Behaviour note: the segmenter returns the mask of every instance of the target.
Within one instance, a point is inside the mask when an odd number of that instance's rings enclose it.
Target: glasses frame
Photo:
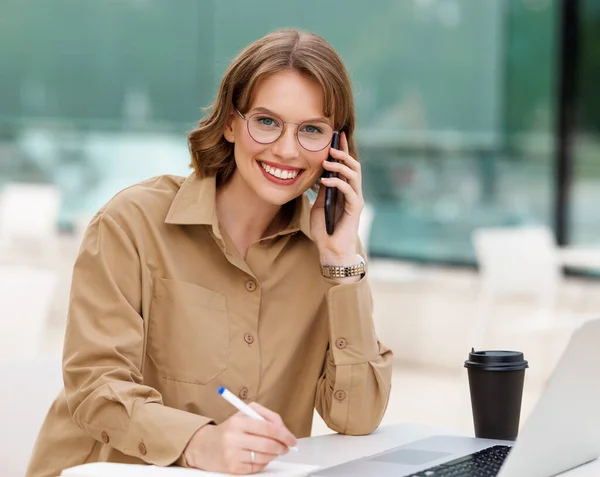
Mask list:
[[[326,145],[320,149],[316,150],[307,149],[300,141],[298,135],[299,126],[305,123],[311,121],[306,121],[299,123],[287,121],[283,121],[280,117],[272,113],[265,113],[272,115],[281,121],[284,126],[282,128],[280,133],[278,137],[272,141],[268,142],[261,142],[254,138],[250,131],[250,118],[255,115],[260,114],[266,114],[264,113],[257,112],[245,117],[237,108],[234,108],[238,114],[246,123],[249,136],[257,143],[266,145],[274,143],[280,139],[284,133],[286,128],[284,124],[291,124],[296,126],[294,135],[299,145],[305,150],[309,152],[319,152],[323,150],[328,147],[331,143],[333,136],[338,131],[332,128],[332,134]]]

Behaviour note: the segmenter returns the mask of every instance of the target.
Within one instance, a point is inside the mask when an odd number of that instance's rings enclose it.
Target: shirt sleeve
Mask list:
[[[316,409],[329,427],[333,430],[342,434],[359,435],[369,434],[378,427],[386,409],[391,387],[392,352],[378,341],[375,331],[372,315],[372,295],[366,276],[356,283],[332,285],[326,295],[330,338],[322,375],[317,385]]]
[[[165,406],[160,393],[152,387],[144,385],[141,370],[144,353],[144,324],[142,312],[143,269],[137,249],[127,234],[108,212],[101,212],[94,219],[86,232],[74,267],[63,357],[63,375],[69,411],[74,421],[90,436],[128,455],[137,457],[151,464],[164,466],[176,463],[186,465],[182,454],[193,434],[204,425],[211,422],[210,418]]]

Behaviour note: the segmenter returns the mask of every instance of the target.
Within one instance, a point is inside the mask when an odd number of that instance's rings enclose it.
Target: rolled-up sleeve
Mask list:
[[[148,463],[164,466],[172,464],[179,460],[187,444],[195,432],[209,422],[210,418],[165,406],[160,393],[153,388],[143,384],[142,371],[144,352],[144,320],[142,314],[143,267],[135,243],[111,215],[104,211],[96,216],[87,230],[74,268],[63,358],[63,371],[66,395],[70,414],[79,427],[96,440],[113,447],[123,453],[140,458]]]
[[[331,429],[343,434],[358,435],[368,434],[378,427],[386,409],[391,387],[392,352],[379,342],[376,335],[372,314],[372,297],[367,278],[363,277],[359,282],[350,284],[339,284],[332,286],[326,294],[330,339],[322,375],[317,387],[316,407],[325,422]]]

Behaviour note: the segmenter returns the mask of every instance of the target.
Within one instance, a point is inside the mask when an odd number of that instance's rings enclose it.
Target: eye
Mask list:
[[[278,127],[279,125],[277,121],[274,118],[266,116],[260,116],[254,119],[259,126],[271,128],[269,127]]]
[[[318,135],[323,134],[323,129],[315,125],[308,124],[303,126],[301,132],[306,133],[312,135]]]

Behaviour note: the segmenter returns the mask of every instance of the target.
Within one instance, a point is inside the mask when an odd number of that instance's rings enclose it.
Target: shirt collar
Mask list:
[[[200,178],[195,173],[191,173],[182,184],[173,201],[166,217],[165,223],[176,225],[214,225],[216,221],[216,176]],[[294,212],[289,226],[279,234],[291,233],[300,231],[310,239],[310,215],[311,205],[307,196],[304,194],[295,200]]]
[[[179,225],[193,225],[212,224],[215,213],[216,177],[199,178],[195,173],[193,173],[185,179],[176,195],[166,216],[165,223]]]

